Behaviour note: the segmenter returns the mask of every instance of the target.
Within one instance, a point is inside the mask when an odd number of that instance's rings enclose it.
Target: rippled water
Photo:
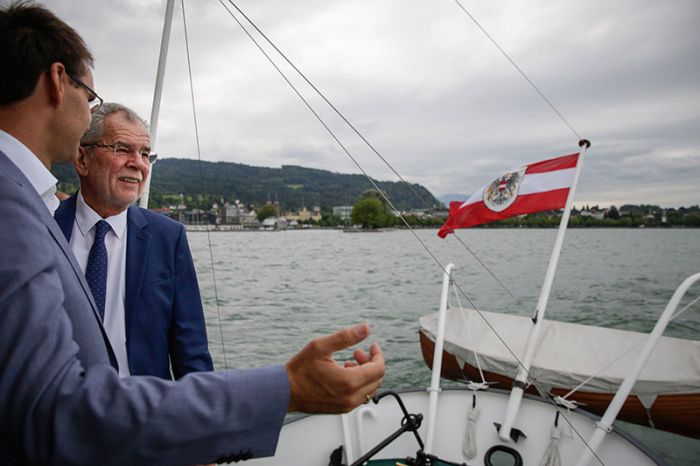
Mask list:
[[[436,262],[456,264],[456,281],[480,309],[528,315],[534,310],[557,231],[548,229],[473,229],[459,231],[460,237],[509,291],[500,286],[455,238],[439,239],[435,230],[419,230],[415,235],[405,229],[378,233],[345,233],[335,230],[268,232],[189,232],[189,237],[204,299],[210,347],[217,369],[284,363],[312,337],[366,320],[372,325],[372,339],[380,343],[388,360],[384,388],[394,389],[429,385],[430,375],[421,357],[418,341],[418,318],[438,309],[442,273]],[[547,311],[547,318],[638,331],[650,331],[676,287],[691,274],[700,272],[700,229],[577,229],[568,231]],[[700,464],[700,441],[681,441],[678,437],[633,428],[635,434],[643,437],[674,464]],[[665,335],[700,340],[700,305],[696,305],[671,323]],[[699,296],[698,286],[689,295]],[[434,258],[426,251],[421,242],[429,248]]]

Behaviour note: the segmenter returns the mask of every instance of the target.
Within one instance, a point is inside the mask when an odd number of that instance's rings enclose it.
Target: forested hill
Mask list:
[[[363,175],[340,174],[328,171],[294,166],[283,166],[279,168],[258,167],[228,162],[204,162],[188,159],[166,158],[155,164],[151,188],[150,207],[158,207],[170,203],[173,195],[183,194],[191,198],[199,197],[216,201],[222,198],[230,202],[237,199],[246,204],[261,205],[268,201],[278,200],[284,210],[293,210],[305,206],[309,208],[316,205],[325,208],[343,205],[353,205],[364,191],[373,188]],[[399,210],[427,207],[411,190],[415,191],[430,206],[439,206],[440,202],[426,188],[417,184],[407,185],[400,182],[375,181],[383,189]],[[70,193],[74,192],[79,183],[73,165],[55,165],[52,171],[59,180],[59,190]]]

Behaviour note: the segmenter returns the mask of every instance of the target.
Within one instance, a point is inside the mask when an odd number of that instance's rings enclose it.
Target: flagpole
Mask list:
[[[152,149],[155,149],[156,138],[163,84],[168,52],[171,28],[174,6],[174,0],[167,0],[160,52],[157,70],[156,82],[150,118],[150,134]],[[139,206],[143,208],[147,208],[149,199],[151,181],[153,174],[153,166],[151,166],[150,174],[145,183],[139,202]]]
[[[511,440],[511,431],[517,417],[524,392],[527,387],[527,380],[533,358],[536,350],[540,332],[563,242],[577,186],[585,152],[590,146],[590,141],[583,139],[579,141],[580,150],[573,181],[569,191],[550,260],[533,319],[533,325],[530,330],[530,334],[528,338],[524,356],[513,384],[503,423],[499,431],[499,437],[505,441]]]

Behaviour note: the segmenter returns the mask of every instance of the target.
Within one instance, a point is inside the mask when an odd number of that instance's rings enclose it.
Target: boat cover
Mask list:
[[[648,335],[643,333],[555,321],[545,320],[540,333],[540,339],[530,372],[530,381],[534,380],[548,391],[553,387],[574,388],[590,376],[595,375],[580,391],[606,393],[615,392],[631,368]],[[476,351],[482,370],[514,378],[518,367],[514,358],[485,322],[484,318],[490,323],[519,359],[522,360],[532,323],[529,317],[482,311],[483,318],[474,310],[447,308],[444,350],[454,355],[462,366],[464,362],[477,368]],[[639,397],[652,397],[663,394],[700,394],[700,342],[669,337],[661,337],[632,391]],[[437,327],[438,313],[420,318],[420,330],[434,341]]]

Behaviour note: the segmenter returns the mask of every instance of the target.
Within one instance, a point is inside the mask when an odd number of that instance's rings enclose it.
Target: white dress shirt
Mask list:
[[[100,220],[105,220],[111,227],[105,238],[105,244],[108,256],[108,265],[105,304],[104,327],[114,351],[119,367],[119,373],[122,377],[130,375],[126,347],[125,314],[125,280],[127,229],[127,211],[123,210],[120,214],[103,219],[86,204],[81,192],[77,196],[75,221],[73,225],[70,244],[79,265],[84,273],[87,265],[89,253],[93,243],[95,234],[95,224]]]
[[[59,204],[59,200],[56,196],[56,186],[57,180],[43,164],[36,155],[29,150],[25,145],[8,133],[4,131],[0,130],[0,150],[12,161],[28,180],[47,206],[52,216]]]

